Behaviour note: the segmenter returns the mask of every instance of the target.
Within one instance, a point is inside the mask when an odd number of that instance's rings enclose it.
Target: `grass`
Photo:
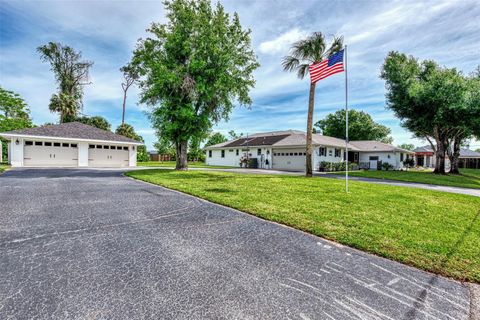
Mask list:
[[[156,167],[175,168],[176,163],[174,162],[176,161],[162,161],[164,162],[156,161],[149,161],[147,162],[138,162],[137,165],[139,167]],[[191,168],[217,168],[221,169],[226,168],[235,168],[237,167],[223,166],[216,166],[208,165],[203,162],[188,162],[188,166]]]
[[[0,173],[4,172],[4,171],[10,167],[10,166],[6,164],[0,163]]]
[[[458,279],[480,283],[480,198],[470,196],[423,190],[356,182],[351,182],[349,194],[344,193],[344,181],[320,179],[310,179],[298,176],[239,174],[235,173],[204,171],[193,171],[181,172],[159,169],[126,172],[128,176],[181,191],[255,215],[262,218],[280,223],[369,252],[429,271]]]
[[[460,169],[461,175],[438,175],[434,174],[430,171],[355,171],[350,173],[351,176],[371,178],[381,179],[396,180],[408,182],[424,183],[428,184],[448,186],[480,189],[480,169]]]

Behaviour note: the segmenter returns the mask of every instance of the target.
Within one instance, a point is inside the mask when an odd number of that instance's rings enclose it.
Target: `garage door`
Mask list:
[[[66,143],[47,141],[25,141],[24,148],[24,166],[76,166],[78,165],[78,145],[73,143]]]
[[[129,152],[127,146],[103,145],[89,145],[89,166],[94,167],[125,167],[129,165]]]
[[[306,169],[305,150],[304,148],[302,149],[273,149],[273,162],[272,169],[295,171],[303,171]]]

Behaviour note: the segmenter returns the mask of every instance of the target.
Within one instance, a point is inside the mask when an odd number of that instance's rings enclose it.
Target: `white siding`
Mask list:
[[[320,146],[315,146],[314,148],[313,163],[313,169],[317,171],[319,170],[320,164],[323,161],[336,163],[343,162],[345,150],[346,149],[324,146],[327,150],[326,151],[326,156],[320,156]],[[340,149],[340,157],[335,157],[335,149]]]
[[[259,168],[270,169],[272,168],[272,152],[270,148],[260,147],[239,148],[233,147],[235,148],[228,148],[208,150],[206,152],[206,164],[209,165],[223,166],[240,167],[240,159],[247,156],[250,158],[257,158]],[[224,157],[222,157],[222,150],[224,150]],[[210,150],[212,154],[211,158],[209,154]],[[260,154],[258,154],[258,149],[260,149]],[[238,155],[236,154],[238,149]]]
[[[12,168],[13,167],[19,167],[23,166],[23,157],[24,159],[23,150],[23,139],[18,138],[18,144],[16,143],[17,139],[12,137],[10,145],[11,157],[10,159]]]
[[[359,157],[359,162],[370,162],[369,158],[375,156],[377,156],[379,161],[382,161],[382,163],[388,163],[394,167],[395,169],[399,169],[401,167],[400,164],[400,155],[394,152],[360,152]]]
[[[78,166],[80,167],[84,167],[88,166],[88,143],[86,142],[82,142],[78,143]]]

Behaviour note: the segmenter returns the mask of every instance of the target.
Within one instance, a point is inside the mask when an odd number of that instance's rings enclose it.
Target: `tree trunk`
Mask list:
[[[188,144],[187,140],[182,142],[177,142],[176,145],[176,170],[188,170],[187,153],[187,148]]]
[[[307,119],[307,130],[306,153],[306,177],[312,177],[313,173],[312,164],[312,158],[313,150],[312,143],[313,125],[314,103],[315,83],[311,83],[310,87],[309,98],[308,114]]]
[[[124,124],[125,115],[126,105],[126,90],[124,90],[123,105],[122,120],[122,127]]]
[[[439,174],[445,174],[445,162],[446,142],[440,137],[436,137],[437,149],[435,154],[436,158],[435,168],[434,173]]]
[[[451,165],[450,166],[450,172],[448,173],[455,174],[460,174],[459,169],[459,160],[461,144],[461,140],[456,138],[454,141],[453,146],[453,150],[449,156]]]

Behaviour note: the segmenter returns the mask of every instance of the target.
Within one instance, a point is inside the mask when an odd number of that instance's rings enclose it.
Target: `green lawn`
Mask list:
[[[471,188],[476,188],[480,189],[480,169],[461,169],[461,175],[436,175],[429,171],[361,171],[350,172],[351,176],[372,178],[383,179],[396,180],[408,182],[426,183],[429,184],[449,186]]]
[[[184,192],[283,224],[354,247],[430,271],[458,279],[480,283],[480,198],[470,196],[407,188],[355,182],[351,182],[349,194],[344,193],[344,181],[309,178],[298,176],[240,174],[223,172],[199,171],[178,172],[171,170],[158,169],[126,172],[129,176]]]
[[[150,161],[146,162],[138,162],[137,165],[139,167],[158,167],[175,168],[175,161],[166,161],[162,162],[156,161]],[[203,162],[190,162],[189,161],[188,166],[192,168],[236,168],[238,167],[220,166],[212,166],[208,165]]]
[[[1,173],[6,170],[6,169],[10,167],[9,165],[4,164],[0,164],[0,173]]]

